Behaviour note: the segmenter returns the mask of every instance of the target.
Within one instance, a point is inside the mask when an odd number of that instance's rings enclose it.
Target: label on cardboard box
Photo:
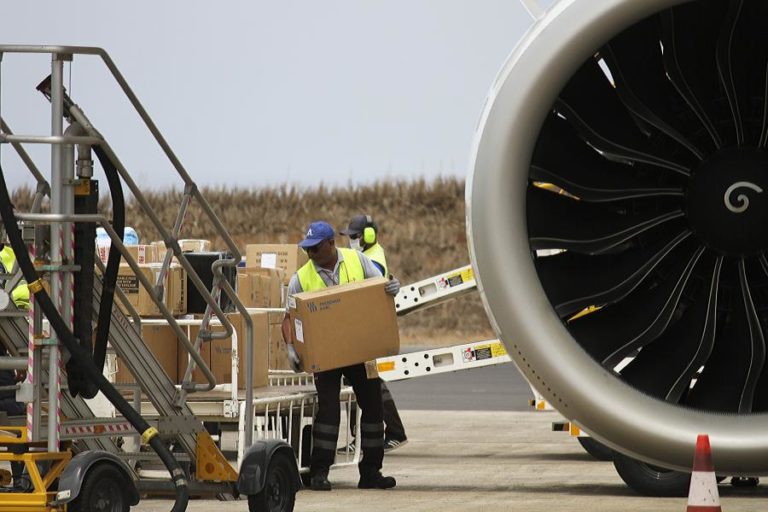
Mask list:
[[[118,275],[116,283],[119,288],[126,294],[135,294],[139,293],[139,280],[136,275],[128,274],[124,274],[122,275]]]
[[[260,261],[260,267],[264,268],[273,269],[277,268],[277,253],[262,253]]]
[[[304,339],[303,326],[302,321],[299,319],[295,319],[294,322],[296,340],[302,343],[304,343]]]
[[[289,296],[287,300],[288,307],[291,309],[296,309],[296,300],[293,296]]]

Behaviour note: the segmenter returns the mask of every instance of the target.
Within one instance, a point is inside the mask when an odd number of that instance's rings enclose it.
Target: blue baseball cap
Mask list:
[[[317,221],[310,224],[307,231],[304,239],[298,245],[302,248],[306,248],[313,247],[326,240],[334,239],[335,235],[334,229],[332,227],[329,223],[322,221]]]

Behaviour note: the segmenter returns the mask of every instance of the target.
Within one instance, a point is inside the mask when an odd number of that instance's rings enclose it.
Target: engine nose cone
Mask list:
[[[706,246],[728,255],[744,256],[758,253],[768,248],[768,230],[765,225],[768,220],[768,152],[752,149],[732,149],[718,154],[701,163],[692,175],[687,192],[686,214],[690,227]]]

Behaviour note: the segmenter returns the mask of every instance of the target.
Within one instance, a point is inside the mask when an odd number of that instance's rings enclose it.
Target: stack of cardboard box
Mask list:
[[[148,290],[140,283],[139,279],[130,266],[126,264],[121,264],[118,273],[117,284],[126,295],[130,303],[138,312],[142,316],[152,317],[161,316],[160,310],[152,299]],[[182,315],[186,313],[187,297],[187,285],[186,272],[181,266],[172,264],[168,269],[163,282],[164,292],[164,303],[173,315]],[[139,265],[143,274],[152,284],[156,283],[162,268],[162,263],[156,262],[149,262]],[[127,312],[120,301],[116,302],[127,315]]]
[[[294,273],[309,260],[306,253],[295,244],[248,244],[246,248],[246,267],[240,270],[238,278],[238,294],[247,307],[262,308],[284,308],[287,284]],[[283,340],[281,328],[284,313],[269,313],[269,369],[290,369],[287,353],[287,348]]]
[[[236,347],[233,351],[233,337],[202,342],[200,353],[201,357],[211,370],[218,384],[232,384],[232,366],[235,355],[238,362],[238,375],[237,384],[239,389],[244,389],[246,378],[246,355],[247,341],[245,320],[239,313],[226,315],[232,324]],[[169,377],[176,383],[181,382],[187,369],[190,358],[188,351],[182,345],[169,325],[144,325],[142,329],[142,335],[147,349],[153,353]],[[268,315],[264,313],[250,314],[253,324],[253,387],[262,387],[268,385]],[[124,384],[135,382],[129,370],[118,358],[117,371],[115,382]],[[199,332],[199,326],[182,326],[190,341],[194,344]],[[196,383],[206,383],[203,372],[196,366],[190,379]],[[223,325],[214,325],[211,330],[215,332],[224,332]]]
[[[251,268],[256,267],[264,269],[279,269],[283,271],[283,283],[287,285],[292,275],[303,265],[309,260],[305,252],[295,244],[250,244],[246,246],[246,266]]]
[[[153,353],[162,367],[173,382],[177,382],[178,378],[177,361],[178,344],[176,336],[172,329],[169,325],[144,325],[142,328],[142,337],[148,350]],[[135,379],[124,363],[118,357],[117,364],[117,371],[114,381],[120,384],[131,384],[135,382]]]
[[[238,364],[238,373],[237,384],[239,389],[244,389],[246,377],[246,351],[247,347],[246,322],[239,312],[226,315],[233,326],[234,344],[232,337],[202,342],[201,357],[205,360],[215,377],[218,384],[231,384],[233,361],[236,357]],[[268,385],[268,313],[254,313],[250,315],[253,325],[253,387],[262,387]],[[190,357],[185,348],[178,348],[178,381],[182,380],[186,371]],[[192,373],[192,381],[198,383],[206,383],[205,378],[199,368],[195,368]],[[193,344],[199,332],[199,327],[193,325],[190,329],[190,340]],[[224,328],[220,324],[212,327],[212,332],[223,332]]]
[[[282,298],[283,290],[284,272],[279,269],[265,269],[257,267],[242,267],[238,268],[237,289],[238,295],[246,308],[277,308],[282,307],[283,302]]]

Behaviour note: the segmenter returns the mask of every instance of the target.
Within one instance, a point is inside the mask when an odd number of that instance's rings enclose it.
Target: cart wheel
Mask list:
[[[267,469],[265,486],[260,493],[248,496],[248,502],[249,512],[292,512],[294,508],[296,490],[293,483],[294,462],[282,453],[276,453],[272,458]]]
[[[93,467],[86,475],[80,492],[77,498],[70,503],[67,508],[70,512],[128,512],[130,508],[124,492],[126,485],[124,475],[111,464],[100,464]]]
[[[619,453],[615,451],[614,464],[617,472],[626,484],[641,495],[663,497],[685,497],[689,491],[691,474],[667,469],[645,463]]]
[[[311,484],[311,474],[308,472],[300,474],[300,478],[304,487],[309,488]]]
[[[608,447],[591,437],[577,437],[578,441],[584,450],[598,461],[612,461],[614,457],[614,451]]]

